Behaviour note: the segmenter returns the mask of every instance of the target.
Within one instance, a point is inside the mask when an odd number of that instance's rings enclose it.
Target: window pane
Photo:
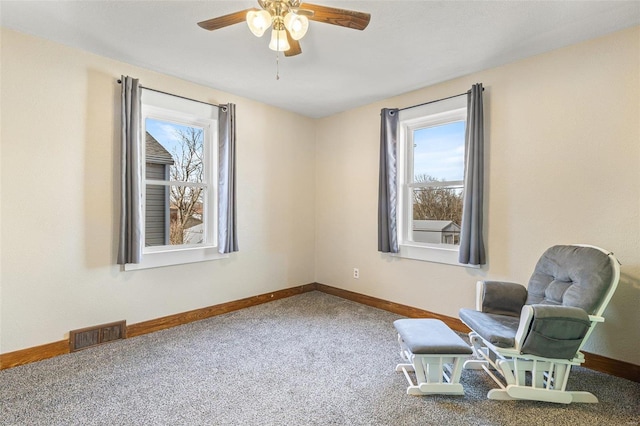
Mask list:
[[[439,187],[413,188],[412,237],[413,241],[417,242],[447,244],[459,244],[460,227],[462,215],[463,197],[463,186],[440,186]]]
[[[442,125],[418,129],[413,131],[414,150],[413,155],[413,173],[415,182],[436,181],[463,181],[464,169],[464,153],[465,121],[459,121]]]
[[[150,166],[157,165],[167,166],[168,174],[164,179],[176,181],[200,183],[204,181],[203,154],[203,129],[198,127],[191,127],[154,119],[145,118],[146,136],[146,163],[147,169],[146,178],[151,179],[158,179],[158,177],[148,175]]]
[[[178,185],[167,186],[163,185],[146,185],[145,220],[145,246],[152,246],[194,244],[201,244],[205,243],[204,225],[203,221],[204,215],[204,200],[206,196],[206,189],[202,188]]]
[[[172,245],[187,244],[200,244],[204,243],[204,234],[203,213],[205,193],[205,189],[185,186],[170,186],[171,212],[171,220],[170,241]]]

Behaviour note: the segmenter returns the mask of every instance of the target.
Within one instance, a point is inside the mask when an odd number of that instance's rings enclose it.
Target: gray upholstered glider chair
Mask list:
[[[475,357],[464,364],[465,369],[484,369],[500,387],[487,393],[490,399],[504,400],[523,399],[561,403],[582,402],[597,403],[597,398],[589,392],[565,390],[571,367],[584,362],[584,355],[580,352],[596,325],[604,320],[602,315],[616,288],[620,273],[619,263],[612,253],[593,246],[573,245],[559,245],[549,248],[540,258],[526,288],[521,284],[493,281],[480,281],[477,285],[476,310],[460,309],[460,319],[472,330],[469,334]]]

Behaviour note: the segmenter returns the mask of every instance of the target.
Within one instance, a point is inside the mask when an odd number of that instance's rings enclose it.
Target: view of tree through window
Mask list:
[[[204,212],[207,187],[204,174],[203,129],[149,118],[145,120],[146,132],[146,175],[145,242],[147,246],[196,244],[204,243]]]
[[[413,198],[412,215],[413,222],[412,231],[413,240],[417,242],[448,244],[459,244],[463,202],[464,152],[465,121],[459,121],[413,130],[413,181],[411,185]]]

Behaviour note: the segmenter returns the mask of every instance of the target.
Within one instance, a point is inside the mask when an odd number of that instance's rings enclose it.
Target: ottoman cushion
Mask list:
[[[401,319],[394,321],[394,325],[399,334],[409,350],[414,354],[471,354],[472,350],[468,344],[445,324],[441,321],[436,319]]]

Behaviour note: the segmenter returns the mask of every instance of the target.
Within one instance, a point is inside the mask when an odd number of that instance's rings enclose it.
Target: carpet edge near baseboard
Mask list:
[[[316,290],[316,283],[309,283],[245,298],[171,315],[137,323],[126,325],[126,337],[130,338],[150,333],[200,320],[273,301]],[[0,354],[0,370],[6,369],[63,355],[70,353],[69,340],[61,340],[45,344]]]
[[[208,318],[246,308],[316,290],[328,294],[358,303],[380,309],[410,318],[431,318],[440,319],[452,329],[464,333],[470,331],[459,319],[363,294],[315,282],[289,288],[194,310],[133,324],[127,325],[127,338],[138,336]],[[61,340],[0,355],[0,370],[39,361],[69,353],[69,340]],[[590,369],[637,382],[640,382],[640,366],[630,363],[609,358],[601,355],[585,352],[585,362],[583,366]]]

